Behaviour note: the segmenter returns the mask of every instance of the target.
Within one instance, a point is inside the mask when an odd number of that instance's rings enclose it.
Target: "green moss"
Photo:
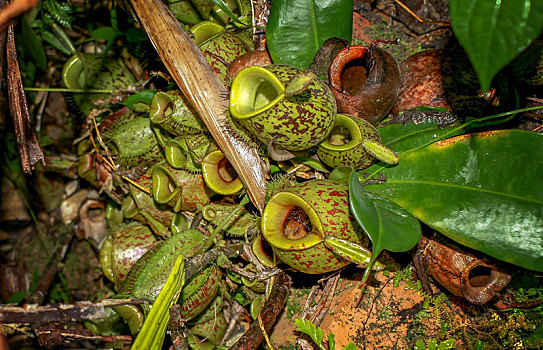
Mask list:
[[[290,320],[296,314],[301,314],[302,310],[302,307],[300,303],[296,300],[292,298],[291,298],[287,304],[287,316]]]
[[[414,45],[405,40],[401,40],[396,44],[380,44],[380,47],[386,50],[399,62],[401,62],[410,56],[423,50],[420,44]],[[385,23],[382,23],[371,26],[370,37],[376,40],[392,41],[400,38],[404,36],[395,31],[395,30]],[[371,43],[364,42],[356,38],[351,45],[368,45]]]

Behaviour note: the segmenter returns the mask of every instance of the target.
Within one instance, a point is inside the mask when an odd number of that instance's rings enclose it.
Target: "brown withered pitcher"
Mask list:
[[[483,305],[489,301],[511,281],[511,275],[507,274],[501,267],[487,259],[478,257],[454,244],[445,244],[444,240],[427,238],[423,236],[419,242],[414,261],[418,276],[427,292],[431,292],[427,281],[428,273],[437,282],[455,295],[464,298],[472,304]]]

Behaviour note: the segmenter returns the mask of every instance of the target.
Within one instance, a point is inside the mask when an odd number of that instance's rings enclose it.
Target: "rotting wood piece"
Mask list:
[[[272,290],[269,297],[263,307],[258,317],[262,320],[262,326],[268,335],[278,316],[285,306],[287,298],[290,292],[290,287],[292,282],[290,276],[283,272],[280,272],[275,278]],[[248,350],[257,349],[260,344],[264,339],[264,335],[262,331],[261,326],[257,318],[251,325],[247,332],[229,349],[234,350]]]
[[[228,108],[228,90],[214,73],[198,48],[183,29],[177,20],[160,0],[131,0],[132,5],[138,17],[166,67],[184,94],[200,116],[210,131],[213,137],[245,185],[249,196],[254,205],[262,212],[265,199],[265,174],[257,150],[249,146],[239,139],[230,128],[225,128]]]

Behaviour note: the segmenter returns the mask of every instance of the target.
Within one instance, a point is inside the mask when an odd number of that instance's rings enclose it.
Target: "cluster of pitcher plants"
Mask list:
[[[542,142],[536,137],[509,132],[452,139],[437,145],[435,140],[460,134],[468,125],[437,126],[436,122],[375,128],[389,114],[401,92],[400,68],[394,58],[376,44],[369,46],[349,46],[341,39],[326,40],[309,66],[288,65],[254,44],[250,30],[251,10],[250,1],[229,1],[230,11],[206,1],[196,9],[171,1],[170,9],[189,31],[214,72],[229,89],[227,121],[222,127],[232,129],[239,141],[257,148],[269,178],[265,207],[261,214],[247,203],[242,182],[208,130],[181,91],[147,91],[115,112],[96,114],[88,95],[76,95],[74,101],[84,113],[90,113],[89,136],[78,143],[78,174],[110,197],[106,210],[110,234],[101,246],[100,259],[104,275],[115,284],[116,298],[146,298],[151,304],[116,306],[109,320],[88,325],[98,332],[105,332],[112,319],[124,318],[133,335],[138,333],[179,258],[189,258],[233,241],[248,243],[259,264],[235,262],[211,264],[185,282],[178,300],[182,319],[188,327],[190,348],[207,349],[219,345],[228,327],[221,308],[233,298],[250,306],[255,319],[266,296],[266,280],[255,279],[255,272],[283,265],[311,275],[335,271],[353,262],[366,268],[365,280],[373,267],[380,268],[377,258],[381,250],[404,251],[411,249],[421,238],[420,220],[462,244],[467,245],[502,260],[535,270],[542,270],[541,255],[530,247],[505,254],[498,238],[486,244],[489,228],[479,226],[480,234],[469,232],[478,218],[470,208],[480,209],[480,202],[465,187],[464,199],[451,192],[430,194],[418,187],[425,179],[420,170],[440,162],[442,153],[459,160],[457,180],[472,183],[481,177],[480,168],[462,168],[464,158],[474,166],[486,162],[481,155],[496,150],[495,140],[500,137],[511,153],[527,142],[540,150]],[[66,86],[77,89],[128,86],[138,81],[121,59],[79,54],[67,62],[62,75]],[[498,287],[487,281],[484,287],[496,293],[511,279],[500,275]],[[439,201],[448,196],[453,207],[459,203],[460,209],[445,208]],[[429,185],[447,182],[446,176],[437,174]],[[468,218],[462,223],[451,219],[461,210]],[[366,191],[358,179],[367,180]],[[477,187],[494,186],[482,181]],[[500,223],[505,231],[513,225]],[[523,253],[531,256],[520,262]],[[276,45],[270,35],[270,48]],[[235,265],[237,270],[224,267]]]

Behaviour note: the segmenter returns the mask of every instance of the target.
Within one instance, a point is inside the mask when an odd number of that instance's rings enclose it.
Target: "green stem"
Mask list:
[[[41,91],[52,92],[73,93],[90,93],[103,94],[105,93],[110,94],[114,92],[114,90],[110,89],[98,90],[100,89],[89,89],[87,90],[83,89],[79,89],[57,88],[46,88],[28,87],[24,87],[25,92],[26,91]]]
[[[361,280],[361,284],[364,285],[367,281],[369,277],[372,270],[372,268],[380,252],[376,254],[372,254],[372,256],[364,272],[364,274]]]
[[[477,119],[473,119],[455,128],[450,130],[437,138],[429,141],[421,145],[411,149],[405,151],[398,154],[398,157],[401,159],[406,156],[430,145],[453,135],[458,131],[467,127],[473,124],[480,123],[489,120],[520,113],[541,109],[543,108],[543,106],[538,106],[534,107],[530,107],[522,109],[496,114]],[[386,167],[381,165],[377,167],[377,169],[366,178],[363,178],[359,172],[359,179],[363,182],[373,177],[384,169]]]

